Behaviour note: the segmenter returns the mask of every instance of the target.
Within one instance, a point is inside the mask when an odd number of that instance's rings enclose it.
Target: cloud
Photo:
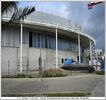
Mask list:
[[[70,11],[69,17],[71,17],[69,18],[75,21],[77,21],[77,23],[79,23],[84,31],[85,31],[93,37],[95,38],[97,43],[96,48],[104,48],[104,39],[105,41],[104,37],[105,23],[104,24],[105,20],[104,22],[105,18],[105,14],[104,3],[99,4],[93,7],[93,9],[89,10],[88,10],[87,6],[88,2],[70,2],[70,7],[69,5],[67,9]]]
[[[96,8],[92,8],[94,9],[90,12],[88,19],[85,21],[88,23],[86,27],[85,27],[88,33],[89,32],[92,36],[93,34],[96,39],[96,43],[97,42],[96,48],[104,48],[104,42],[105,38],[104,40],[105,28],[105,13],[104,4],[103,3],[101,4],[94,7]]]
[[[67,8],[69,4],[68,2],[19,2],[18,6],[21,7],[31,6],[35,6],[36,10],[37,11],[41,11],[51,14],[55,15],[68,19],[68,17],[70,13],[71,12],[67,10]]]
[[[44,2],[38,3],[37,1],[36,6],[36,10],[46,12],[50,14],[51,14],[62,17],[68,19],[68,17],[70,13],[67,9],[67,6],[70,4],[67,2]]]

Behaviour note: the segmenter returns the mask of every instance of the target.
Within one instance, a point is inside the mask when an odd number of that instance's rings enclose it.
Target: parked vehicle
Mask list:
[[[92,65],[90,65],[82,63],[75,63],[75,61],[73,59],[69,58],[67,58],[64,63],[64,65],[60,68],[67,70],[85,70],[89,72],[91,72],[95,71],[95,70]]]

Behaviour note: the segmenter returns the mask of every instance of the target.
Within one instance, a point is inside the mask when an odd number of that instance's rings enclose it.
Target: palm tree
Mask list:
[[[2,14],[6,13],[12,9],[14,9],[14,11],[12,15],[10,20],[9,21],[9,22],[13,22],[20,21],[22,18],[22,20],[28,15],[35,11],[35,7],[26,7],[22,9],[23,8],[18,8],[17,6],[18,2],[12,1],[13,2],[3,1],[1,3],[1,8],[2,6],[1,12]]]
[[[15,1],[11,2],[10,2],[5,1],[1,2],[2,11],[1,9],[2,16],[4,13],[8,13],[7,12],[12,10],[13,12],[13,13],[9,21],[9,23],[12,22],[19,22],[23,20],[24,20],[25,17],[31,13],[35,11],[35,7],[26,7],[22,9],[23,8],[18,8],[17,5],[18,2],[13,2]],[[20,55],[20,59],[21,57],[20,61],[21,59],[20,64],[21,67],[19,68],[21,68],[20,71],[21,73],[22,71],[22,36],[23,30],[22,32],[23,27],[22,26],[23,26],[21,22],[21,34],[20,37],[21,35],[20,48],[21,52]]]
[[[1,12],[3,15],[6,11],[6,14],[11,8],[16,9],[17,9],[17,3],[19,2],[16,2],[12,1],[14,2],[2,1],[1,4]]]

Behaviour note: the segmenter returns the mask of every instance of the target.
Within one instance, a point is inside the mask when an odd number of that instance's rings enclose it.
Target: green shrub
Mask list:
[[[25,78],[25,74],[19,74],[15,77],[20,78]]]
[[[33,76],[29,75],[28,78],[35,78]]]
[[[4,78],[16,78],[16,76],[14,75],[8,75],[10,76],[6,75],[1,77]]]
[[[96,74],[101,75],[105,75],[105,71],[97,71]]]
[[[3,76],[1,77],[3,78],[33,78],[35,77],[31,75],[21,74],[16,74],[18,75],[13,75],[7,76],[9,75]]]

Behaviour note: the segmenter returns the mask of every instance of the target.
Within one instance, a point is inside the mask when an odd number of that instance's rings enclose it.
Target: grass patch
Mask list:
[[[99,75],[105,75],[105,71],[97,71],[96,74]]]
[[[50,94],[49,92],[49,94],[45,94],[46,96],[53,97],[59,97],[57,96],[64,97],[78,97],[87,96],[91,94],[89,93],[81,93],[76,92],[72,93],[54,93]]]
[[[46,77],[61,77],[66,76],[66,75],[63,70],[59,69],[54,69],[50,68],[50,69],[44,71],[42,76],[45,78]]]
[[[43,94],[5,94],[1,96],[5,97],[9,96],[7,97],[19,97],[19,96],[23,97],[27,96],[25,97],[37,96],[50,97],[83,97],[91,95],[91,93],[85,93],[76,92],[72,93],[46,93],[42,95]]]

